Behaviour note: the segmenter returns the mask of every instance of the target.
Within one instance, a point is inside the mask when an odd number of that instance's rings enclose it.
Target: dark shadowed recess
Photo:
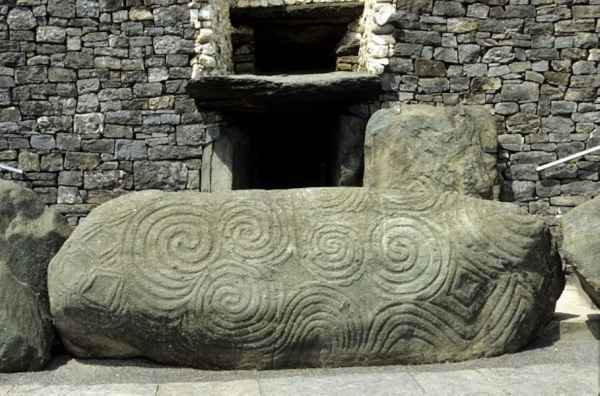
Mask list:
[[[335,163],[336,141],[334,132],[338,121],[339,111],[312,111],[288,113],[283,112],[263,113],[238,115],[235,121],[243,130],[247,138],[247,157],[246,164],[252,164],[252,168],[246,170],[247,180],[245,188],[270,189],[279,189],[333,186],[335,175]]]
[[[255,74],[265,75],[274,74],[301,74],[331,72],[336,70],[336,47],[346,32],[348,24],[359,17],[362,12],[363,5],[358,3],[326,3],[295,6],[266,7],[252,8],[233,8],[230,13],[233,26],[243,25],[252,27],[254,31],[255,59],[256,65]],[[235,49],[236,44],[234,39],[233,45]]]

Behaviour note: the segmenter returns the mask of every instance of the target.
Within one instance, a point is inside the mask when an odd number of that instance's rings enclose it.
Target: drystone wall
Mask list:
[[[497,123],[499,149],[499,172],[504,178],[499,196],[502,200],[515,201],[528,208],[530,212],[544,215],[555,223],[556,216],[600,193],[599,175],[600,155],[590,155],[579,161],[536,172],[536,166],[600,144],[600,138],[597,128],[600,121],[600,107],[597,97],[600,77],[597,73],[599,59],[600,6],[589,0],[576,1],[528,0],[450,1],[413,0],[400,2],[397,7],[390,4],[375,5],[372,32],[388,49],[385,82],[387,106],[400,103],[483,104],[494,112]]]
[[[192,76],[233,73],[234,57],[231,46],[228,2],[218,0],[106,0],[6,0],[0,4],[0,162],[23,168],[24,176],[1,172],[1,177],[21,181],[68,216],[73,225],[93,207],[124,192],[152,188],[171,190],[191,189],[208,191],[228,188],[230,175],[219,153],[230,153],[232,144],[223,137],[224,120],[216,113],[199,113],[184,87]],[[586,1],[515,0],[455,1],[413,0],[394,3],[377,0],[365,0],[365,11],[354,33],[362,33],[357,70],[383,74],[385,93],[381,99],[385,108],[399,103],[484,104],[495,114],[499,136],[499,170],[503,180],[497,195],[503,200],[514,201],[550,219],[599,193],[600,156],[593,156],[539,173],[535,166],[600,143],[596,129],[600,116],[596,98],[600,80],[597,74],[600,47],[598,38],[600,6]],[[254,7],[260,3],[248,2],[237,6]]]
[[[199,188],[202,146],[216,136],[217,115],[197,112],[193,99],[185,95],[185,87],[191,75],[196,29],[190,24],[190,10],[185,0],[16,0],[0,6],[0,163],[17,166],[26,172],[23,176],[3,173],[2,177],[20,180],[69,217],[73,225],[94,206],[128,191],[153,188],[175,190]]]

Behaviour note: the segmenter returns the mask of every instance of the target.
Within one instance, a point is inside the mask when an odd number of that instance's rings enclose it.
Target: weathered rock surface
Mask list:
[[[98,207],[83,221],[52,262],[48,273],[51,311],[66,347],[78,357],[119,357],[144,356],[160,362],[218,369],[365,365],[395,363],[420,363],[467,359],[515,351],[527,344],[536,330],[550,318],[562,286],[559,259],[552,252],[544,223],[509,204],[478,200],[451,193],[435,193],[419,184],[406,187],[406,192],[347,188],[304,189],[273,191],[256,190],[221,193],[169,193],[149,191],[124,196]]]
[[[595,303],[600,306],[600,196],[580,205],[566,213],[561,219],[562,233],[563,233],[562,252],[563,257],[568,264],[573,265],[582,282],[584,288]]]
[[[63,218],[52,209],[46,208],[43,202],[37,198],[33,191],[27,190],[16,184],[0,180],[0,372],[10,372],[36,370],[41,369],[50,358],[50,349],[54,335],[49,311],[47,289],[47,265],[69,235],[70,229]]]
[[[381,76],[364,73],[342,72],[298,75],[276,75],[272,76],[248,75],[204,76],[191,80],[187,86],[187,93],[195,98],[198,108],[208,110],[217,110],[239,112],[271,111],[284,108],[289,111],[295,108],[313,108],[320,105],[325,105],[329,106],[363,102],[377,97],[381,92]]]
[[[441,189],[486,198],[491,198],[496,177],[496,149],[497,141],[494,120],[486,109],[480,106],[438,107],[427,105],[403,105],[398,109],[382,109],[375,113],[368,122],[365,134],[365,163],[364,186],[385,189],[403,188],[414,179],[422,177],[428,179]]]
[[[348,23],[360,17],[364,9],[362,2],[354,1],[345,1],[347,2],[300,4],[286,5],[263,7],[233,7],[230,11],[230,16],[234,26],[242,23],[271,21],[276,20],[308,20],[314,23],[322,22],[329,23],[333,20],[339,23]]]

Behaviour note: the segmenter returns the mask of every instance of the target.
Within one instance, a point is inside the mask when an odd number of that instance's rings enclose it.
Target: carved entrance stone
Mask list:
[[[146,192],[132,194],[101,205],[83,222],[50,265],[49,281],[51,309],[64,343],[78,357],[117,357],[144,356],[160,362],[215,369],[309,367],[438,362],[494,355],[521,349],[550,317],[561,288],[559,263],[551,249],[545,225],[534,217],[523,214],[513,205],[472,199],[450,193],[437,193],[417,183],[404,192],[348,188],[271,191],[242,191],[213,194]]]

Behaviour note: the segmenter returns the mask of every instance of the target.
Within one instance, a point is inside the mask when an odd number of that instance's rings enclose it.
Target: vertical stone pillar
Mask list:
[[[229,74],[233,72],[232,48],[231,35],[232,29],[229,14],[230,3],[226,0],[193,0],[190,4],[190,16],[192,25],[196,31],[194,52],[195,56],[192,61],[192,80],[204,76]],[[220,133],[218,138],[205,146],[203,150],[202,166],[201,191],[225,191],[233,189],[233,151],[230,137],[225,133]],[[216,127],[223,130],[225,125],[221,124]]]
[[[249,174],[250,170],[247,166],[246,157],[249,149],[247,140],[245,135],[235,128],[230,126],[226,127],[222,125],[223,131],[219,139],[204,147],[203,156],[201,192],[219,192],[249,187]]]

